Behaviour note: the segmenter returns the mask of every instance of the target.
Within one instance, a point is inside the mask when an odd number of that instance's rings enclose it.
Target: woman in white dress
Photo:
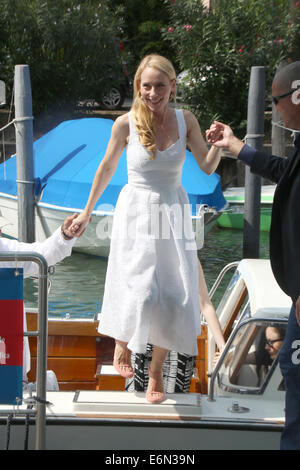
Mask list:
[[[115,172],[124,147],[127,155],[128,183],[122,188],[115,210],[102,310],[99,325],[99,332],[115,338],[114,366],[122,376],[129,378],[134,374],[130,361],[131,351],[144,354],[148,343],[153,345],[152,359],[149,368],[149,381],[146,396],[148,402],[157,403],[164,399],[162,368],[167,352],[171,350],[193,356],[197,355],[197,336],[200,332],[199,272],[200,267],[192,226],[188,196],[181,184],[181,175],[187,143],[202,170],[209,174],[215,171],[220,160],[219,150],[213,147],[208,151],[197,120],[191,112],[175,109],[169,105],[170,100],[175,99],[176,89],[176,73],[169,60],[153,53],[142,60],[135,75],[133,104],[130,112],[116,119],[106,153],[97,170],[86,206],[71,228],[75,236],[80,236],[87,225],[94,207]],[[224,340],[214,309],[210,306],[204,313],[220,350],[224,347]]]

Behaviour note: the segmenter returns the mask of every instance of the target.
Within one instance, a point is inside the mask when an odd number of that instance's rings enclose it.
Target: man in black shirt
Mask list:
[[[272,86],[272,98],[286,128],[294,130],[296,136],[294,144],[294,150],[288,158],[283,158],[258,151],[246,145],[236,137],[230,127],[215,121],[206,132],[207,142],[217,147],[226,148],[239,159],[251,167],[251,171],[277,183],[272,210],[272,219],[270,233],[270,259],[274,275],[281,289],[292,298],[292,305],[285,340],[279,356],[281,370],[285,381],[286,391],[286,422],[281,441],[281,449],[294,449],[300,450],[300,60],[289,64],[283,68],[275,75]]]

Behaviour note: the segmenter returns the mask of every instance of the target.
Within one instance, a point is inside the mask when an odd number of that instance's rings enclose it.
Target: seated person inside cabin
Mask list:
[[[76,214],[66,217],[61,227],[57,228],[55,232],[43,242],[27,243],[20,242],[16,240],[1,237],[3,227],[7,225],[11,225],[11,222],[4,218],[0,211],[0,253],[11,252],[35,252],[43,256],[46,260],[49,266],[54,265],[62,260],[66,257],[71,255],[72,249],[76,239],[69,230],[70,227],[73,221],[79,214]],[[23,273],[24,277],[38,276],[39,269],[37,264],[31,261],[25,262],[19,262],[15,260],[11,262],[0,262],[0,268],[3,267],[23,268]],[[30,355],[28,338],[24,336],[23,351],[23,381],[27,383],[27,374],[30,370]],[[25,311],[24,314],[24,329],[26,332],[26,322]]]
[[[246,325],[244,330],[236,338],[232,343],[234,347],[230,350],[224,360],[223,377],[227,376],[229,383],[236,385],[258,388],[262,386],[267,375],[282,346],[286,329],[280,325],[271,323],[267,326],[263,325]]]
[[[274,326],[271,325],[265,328],[265,334],[261,341],[258,350],[253,353],[253,357],[254,361],[252,363],[256,365],[256,372],[258,377],[258,381],[257,386],[260,386],[263,382],[273,362],[276,358],[282,346],[285,335],[285,328],[278,326],[274,325]],[[250,359],[251,354],[249,354],[247,362],[250,364]]]

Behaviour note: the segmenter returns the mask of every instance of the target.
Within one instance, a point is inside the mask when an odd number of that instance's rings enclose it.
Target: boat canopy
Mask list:
[[[94,176],[100,162],[104,156],[111,132],[113,120],[101,118],[85,118],[65,121],[39,139],[34,142],[34,154],[35,194],[39,201],[48,204],[76,209],[83,209],[88,197]],[[220,176],[215,173],[208,175],[201,170],[192,155],[187,149],[185,162],[183,168],[182,183],[188,194],[192,209],[192,213],[196,216],[197,206],[204,204],[214,207],[219,211],[226,206],[226,201],[223,195],[220,183]],[[122,187],[127,183],[127,171],[126,154],[124,150],[114,176],[101,197],[101,210],[113,210]],[[16,170],[16,154],[0,165],[0,192],[12,195],[17,195]],[[95,205],[95,210],[100,210],[99,206]]]

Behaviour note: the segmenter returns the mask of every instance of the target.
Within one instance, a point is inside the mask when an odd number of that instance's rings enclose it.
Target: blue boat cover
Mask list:
[[[109,119],[99,118],[84,118],[65,121],[36,141],[34,143],[35,195],[40,196],[42,190],[41,202],[74,209],[83,209],[87,200],[95,173],[101,160],[104,156],[111,132],[113,121]],[[191,153],[187,149],[182,178],[182,183],[188,194],[193,214],[195,214],[197,205],[206,204],[219,210],[225,206],[226,202],[221,189],[219,176],[215,173],[208,175],[201,170]],[[110,210],[115,207],[118,196],[122,188],[127,182],[127,172],[126,155],[124,150],[114,176],[101,197],[101,210]],[[16,155],[0,165],[0,192],[12,195],[17,195],[16,173]]]

